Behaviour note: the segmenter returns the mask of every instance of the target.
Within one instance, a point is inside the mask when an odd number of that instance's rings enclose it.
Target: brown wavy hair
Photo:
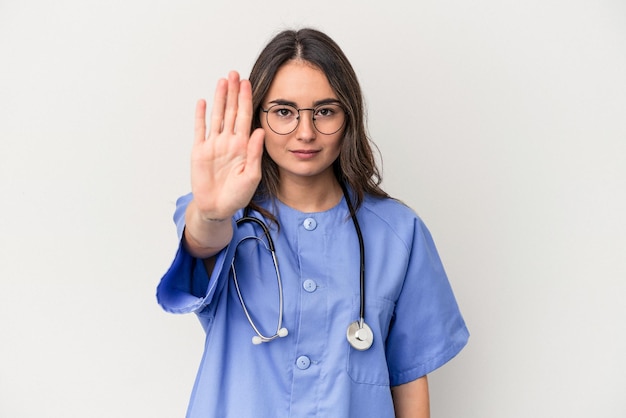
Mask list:
[[[352,192],[351,200],[356,212],[361,205],[366,194],[381,197],[389,197],[381,188],[382,176],[376,164],[373,150],[374,146],[367,134],[365,120],[365,107],[361,88],[352,66],[341,49],[328,35],[311,28],[297,30],[286,30],[279,33],[266,45],[255,62],[249,77],[252,86],[253,106],[252,130],[261,127],[261,109],[262,103],[279,68],[291,60],[303,60],[321,70],[326,76],[332,88],[346,111],[347,118],[339,156],[333,166],[334,172],[340,184],[347,185]],[[278,167],[265,150],[262,159],[262,178],[249,207],[275,219],[255,203],[269,199],[273,199],[277,196],[279,181]]]

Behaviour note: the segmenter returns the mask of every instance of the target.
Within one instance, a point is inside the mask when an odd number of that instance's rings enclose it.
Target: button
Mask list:
[[[306,218],[303,223],[304,228],[309,231],[311,231],[313,230],[317,227],[317,223],[315,219],[311,218]]]
[[[308,279],[303,282],[303,287],[307,292],[311,293],[316,291],[317,287],[317,285],[315,281],[311,279]]]
[[[306,356],[301,356],[297,358],[296,363],[297,367],[301,370],[305,370],[309,368],[311,362],[309,358]]]

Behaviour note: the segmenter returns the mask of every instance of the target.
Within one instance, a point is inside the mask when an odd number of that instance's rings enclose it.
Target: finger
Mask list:
[[[235,132],[240,133],[247,136],[250,132],[252,117],[253,117],[251,83],[247,80],[241,80],[238,100],[238,110],[235,125]]]
[[[202,99],[199,99],[196,105],[195,114],[194,143],[200,143],[204,141],[206,137],[206,123],[205,119],[206,109],[206,101]]]
[[[223,129],[229,132],[233,132],[235,128],[234,124],[236,119],[238,108],[238,100],[240,83],[239,74],[235,71],[230,71],[228,79],[228,91],[226,99],[226,104],[224,116],[224,122]]]
[[[218,134],[222,131],[223,125],[224,116],[228,83],[226,79],[220,79],[217,85],[214,97],[213,106],[211,111],[210,126],[210,136],[214,136]]]

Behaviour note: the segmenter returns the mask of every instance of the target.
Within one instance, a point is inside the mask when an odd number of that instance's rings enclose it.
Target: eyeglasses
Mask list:
[[[338,104],[325,104],[319,105],[313,108],[297,108],[291,105],[283,104],[277,104],[265,109],[261,109],[266,115],[266,120],[270,129],[277,134],[282,135],[286,135],[295,131],[299,125],[300,117],[300,112],[306,110],[312,112],[312,120],[316,130],[321,134],[330,135],[337,133],[344,126],[346,118],[346,113],[342,106]]]

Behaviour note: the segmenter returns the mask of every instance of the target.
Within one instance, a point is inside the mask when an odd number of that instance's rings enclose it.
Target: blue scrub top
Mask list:
[[[369,350],[359,352],[350,346],[346,338],[347,326],[359,318],[359,242],[344,199],[328,212],[302,213],[278,202],[265,206],[277,216],[280,228],[252,212],[270,227],[275,244],[284,293],[284,325],[289,331],[288,336],[258,345],[251,344],[254,333],[239,302],[230,267],[236,250],[236,273],[246,305],[256,325],[265,336],[275,334],[279,311],[277,281],[271,254],[256,240],[241,240],[247,236],[264,236],[261,227],[248,223],[236,227],[235,220],[242,216],[241,210],[232,220],[235,231],[232,243],[218,254],[215,268],[209,279],[202,261],[194,258],[180,245],[172,265],[162,279],[157,290],[158,303],[169,313],[197,313],[206,333],[205,347],[186,417],[274,417],[395,417],[390,387],[406,383],[428,374],[454,357],[467,343],[469,335],[430,233],[415,212],[396,200],[367,197],[357,214],[365,244],[366,321],[373,330],[375,340]],[[174,218],[181,239],[184,228],[184,213],[192,195],[179,198]]]

